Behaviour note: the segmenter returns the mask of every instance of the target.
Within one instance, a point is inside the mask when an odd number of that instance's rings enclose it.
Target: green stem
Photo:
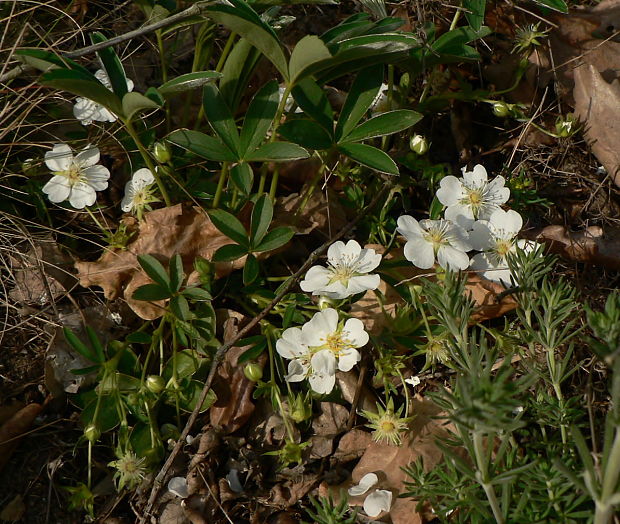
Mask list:
[[[272,143],[276,141],[278,127],[279,127],[286,104],[288,98],[291,90],[291,86],[287,86],[279,103],[273,123],[271,132],[270,141]],[[279,170],[277,164],[275,165],[270,187],[269,195],[272,201],[275,201],[276,194],[279,177]],[[265,183],[264,177],[266,177],[266,171],[261,173],[261,178],[259,184],[259,188],[263,187],[259,194],[261,194],[264,189]]]
[[[409,395],[408,389],[408,385],[405,381],[403,376],[400,370],[396,369],[397,373],[400,379],[403,386],[404,393],[405,399],[405,418],[407,418],[409,413],[410,396]]]
[[[483,443],[483,434],[479,431],[475,431],[473,434],[473,441],[475,457],[477,468],[476,476],[478,483],[482,486],[484,490],[492,510],[495,519],[498,524],[504,524],[505,521],[500,508],[495,491],[489,479],[487,463]]]
[[[620,474],[620,426],[616,426],[615,431],[615,436],[610,453],[605,465],[605,471],[602,486],[602,500],[607,504],[609,500],[616,492],[618,481]]]
[[[450,26],[449,31],[451,31],[455,29],[460,18],[461,14],[461,8],[458,8],[458,6]]]
[[[229,54],[237,35],[233,32],[231,32],[216,66],[216,71],[220,73]]]
[[[219,205],[225,184],[227,179],[228,171],[228,162],[223,162],[221,171],[212,206],[215,209],[217,209]]]
[[[157,171],[154,163],[149,153],[144,146],[141,141],[138,134],[133,126],[132,122],[127,119],[124,123],[127,131],[136,145],[147,167],[152,173],[164,201],[167,207],[171,206],[172,204],[166,189]]]

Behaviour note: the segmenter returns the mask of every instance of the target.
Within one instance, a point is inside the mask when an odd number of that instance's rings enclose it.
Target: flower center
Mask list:
[[[329,264],[331,273],[331,277],[328,284],[335,282],[340,282],[345,286],[347,286],[350,279],[358,274],[357,267],[358,266],[356,257],[343,255],[336,264]]]
[[[389,433],[393,432],[396,428],[396,426],[393,421],[389,420],[386,420],[381,422],[380,427],[381,431],[386,432],[384,433]]]
[[[335,332],[328,335],[325,339],[325,345],[328,349],[334,353],[337,358],[341,353],[350,347],[350,343],[347,339],[343,337],[341,332]]]
[[[512,250],[513,244],[511,239],[501,239],[496,242],[495,250],[498,256],[504,258]]]
[[[443,220],[441,224],[432,226],[424,233],[423,238],[428,242],[432,244],[435,252],[443,245],[449,244],[449,238],[446,231],[447,227],[447,223],[443,223]]]
[[[485,203],[484,187],[478,187],[476,188],[466,188],[467,195],[462,201],[462,203],[471,207],[474,215],[474,218],[478,218],[479,213],[480,209]]]
[[[84,177],[81,172],[78,166],[73,162],[68,169],[64,171],[55,172],[55,174],[66,177],[69,182],[69,185],[72,187],[80,182],[84,181]]]

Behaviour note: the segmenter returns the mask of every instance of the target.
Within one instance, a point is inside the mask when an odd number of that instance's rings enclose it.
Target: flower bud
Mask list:
[[[323,309],[331,308],[335,306],[335,301],[329,298],[321,295],[318,301],[318,306],[320,310],[325,310]]]
[[[167,144],[158,141],[154,143],[153,148],[153,153],[158,162],[163,164],[168,163],[171,159],[171,153],[169,148]]]
[[[429,148],[428,143],[424,136],[416,134],[410,140],[410,149],[418,155],[423,155],[427,152]]]
[[[300,423],[312,417],[312,403],[309,394],[303,394],[295,395],[289,395],[289,414],[292,420],[298,423]]]
[[[91,424],[87,425],[85,428],[83,433],[86,439],[92,443],[96,442],[99,438],[101,434],[100,430],[96,425],[91,423]]]
[[[263,373],[262,367],[256,363],[248,363],[244,369],[244,374],[246,378],[252,382],[257,382],[262,379]]]
[[[510,109],[509,105],[502,101],[498,101],[498,102],[493,103],[493,111],[494,115],[501,118],[506,117],[510,114]]]
[[[36,164],[34,160],[35,159],[29,158],[22,162],[22,172],[27,176],[32,176],[36,175]]]
[[[165,388],[165,382],[162,376],[156,375],[149,375],[146,380],[146,386],[148,390],[155,394],[161,393]]]
[[[571,136],[576,132],[578,127],[576,118],[572,113],[568,113],[565,118],[559,117],[556,122],[555,126],[556,128],[556,133],[558,136],[563,138]]]

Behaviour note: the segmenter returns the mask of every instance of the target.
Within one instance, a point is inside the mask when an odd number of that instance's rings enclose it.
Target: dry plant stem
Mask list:
[[[381,201],[392,186],[392,182],[388,180],[366,208],[361,211],[355,218],[344,226],[335,236],[312,252],[306,261],[295,274],[291,276],[273,300],[251,321],[228,342],[220,346],[217,350],[208,376],[199,398],[181,434],[169,456],[154,480],[147,504],[140,519],[140,524],[144,524],[152,509],[167,473],[183,445],[198,416],[200,410],[209,392],[217,370],[226,353],[236,342],[242,338],[262,320],[277,305],[293,286],[328,248],[331,244],[351,231],[360,220]]]

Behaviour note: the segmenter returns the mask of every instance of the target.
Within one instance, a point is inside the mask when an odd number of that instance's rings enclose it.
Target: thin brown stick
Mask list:
[[[146,506],[140,520],[140,524],[144,524],[153,507],[168,471],[184,443],[199,414],[200,408],[203,404],[209,392],[217,370],[225,354],[236,342],[242,338],[264,318],[268,315],[274,306],[278,304],[294,285],[329,247],[332,243],[350,232],[360,220],[383,199],[387,191],[392,187],[392,183],[388,181],[376,195],[367,207],[362,210],[353,220],[348,223],[332,238],[320,246],[311,253],[308,259],[297,272],[292,275],[272,301],[230,341],[220,346],[217,350],[208,376],[199,398],[181,434],[169,456],[154,480],[150,495]]]

